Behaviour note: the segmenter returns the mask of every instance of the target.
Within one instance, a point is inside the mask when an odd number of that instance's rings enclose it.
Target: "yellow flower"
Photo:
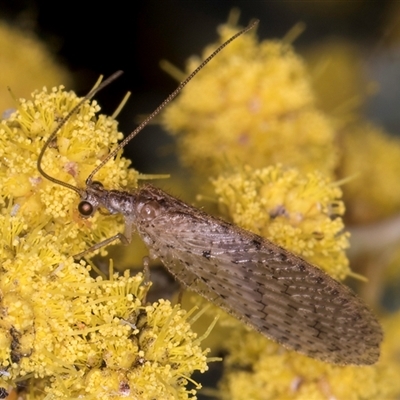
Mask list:
[[[343,153],[340,169],[341,176],[356,176],[344,186],[344,195],[348,210],[348,218],[354,224],[372,222],[391,216],[400,210],[400,191],[395,189],[398,184],[398,178],[400,174],[400,140],[393,136],[388,135],[383,129],[368,123],[361,122],[348,127],[343,133],[341,137]]]
[[[396,377],[399,369],[397,361],[393,360],[389,363],[386,359],[373,366],[362,367],[352,366],[335,366],[312,359],[284,349],[278,345],[254,333],[236,326],[232,331],[232,335],[224,342],[229,355],[225,360],[225,373],[220,386],[221,399],[240,400],[244,399],[261,400],[325,400],[331,398],[339,400],[353,400],[396,399],[400,391]]]
[[[308,171],[317,169],[331,176],[337,163],[336,147],[334,140],[334,132],[329,119],[315,108],[313,94],[303,61],[293,51],[289,45],[278,41],[267,41],[258,43],[254,35],[250,33],[240,37],[220,53],[183,91],[179,98],[170,105],[163,115],[163,125],[168,131],[179,135],[178,144],[182,161],[205,176],[214,175],[220,171],[234,165],[248,164],[256,168],[279,162]],[[226,26],[221,26],[221,43],[236,31]],[[199,60],[190,61],[188,69],[193,71]],[[204,59],[216,46],[208,46],[204,53]]]
[[[69,189],[58,186],[42,178],[36,167],[37,158],[45,140],[55,128],[60,120],[78,103],[79,99],[73,92],[66,92],[60,87],[49,92],[46,90],[35,92],[31,100],[21,100],[17,112],[1,122],[0,129],[0,156],[4,161],[0,170],[0,183],[3,195],[3,204],[6,204],[5,197],[12,197],[15,201],[15,206],[28,224],[43,227],[56,236],[69,239],[60,241],[60,245],[68,255],[76,254],[99,242],[101,237],[109,237],[121,230],[122,220],[98,214],[92,219],[84,221],[79,218],[76,209],[79,199],[75,193]],[[123,136],[117,129],[117,122],[109,117],[102,115],[95,119],[95,113],[100,110],[95,102],[84,104],[80,109],[63,128],[57,138],[57,143],[47,150],[42,165],[43,169],[56,178],[78,187],[83,187],[87,176],[101,161]],[[118,157],[106,164],[96,177],[108,188],[130,187],[134,188],[137,184],[138,173],[127,168],[130,162],[124,158]]]
[[[317,98],[316,102],[321,109],[329,113],[333,112],[337,117],[339,114],[341,119],[351,116],[346,113],[351,112],[353,117],[356,112],[360,112],[360,108],[365,102],[367,95],[377,88],[368,80],[365,71],[365,67],[362,61],[362,53],[357,46],[349,41],[338,39],[329,39],[306,50],[305,59],[310,70],[313,82],[313,89]]]
[[[8,113],[10,109],[14,109],[16,105],[6,87],[10,87],[13,93],[18,96],[27,97],[35,89],[44,85],[50,86],[58,85],[62,82],[69,85],[70,79],[68,72],[61,66],[57,64],[53,58],[54,51],[50,51],[33,33],[26,30],[20,30],[10,25],[3,21],[0,21],[0,44],[1,54],[0,77],[0,116],[4,112]]]
[[[128,270],[121,276],[111,273],[109,278],[96,277],[86,262],[75,263],[71,257],[95,243],[105,240],[122,229],[122,219],[100,214],[87,221],[80,219],[75,210],[78,200],[76,193],[42,178],[36,167],[36,160],[44,142],[60,121],[80,100],[74,93],[56,87],[50,92],[45,90],[34,93],[31,100],[21,100],[17,112],[0,123],[0,156],[2,160],[0,168],[1,207],[0,218],[0,260],[2,267],[0,278],[0,371],[0,387],[8,388],[22,382],[28,385],[27,390],[32,398],[69,398],[104,399],[114,398],[151,399],[186,399],[195,393],[199,385],[192,390],[186,387],[194,370],[206,371],[207,367],[206,351],[201,349],[200,342],[191,328],[190,314],[162,299],[150,305],[145,304],[148,287],[141,273],[131,277]],[[117,122],[109,117],[96,115],[99,109],[95,102],[86,102],[65,125],[45,155],[42,166],[51,176],[81,188],[87,176],[101,161],[122,136],[117,130]],[[133,187],[137,184],[138,172],[128,169],[129,161],[119,156],[104,167],[95,177],[111,188]]]

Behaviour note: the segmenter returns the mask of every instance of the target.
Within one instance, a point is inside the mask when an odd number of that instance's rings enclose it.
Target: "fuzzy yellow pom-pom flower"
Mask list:
[[[74,192],[67,188],[60,187],[42,178],[36,167],[37,158],[45,140],[57,125],[58,121],[64,116],[78,103],[79,99],[73,92],[67,92],[60,88],[56,88],[51,91],[44,90],[33,94],[32,100],[20,100],[18,111],[0,124],[0,157],[4,159],[0,173],[0,184],[2,188],[3,206],[6,202],[5,198],[13,197],[15,206],[28,224],[36,226],[43,226],[55,235],[61,237],[60,244],[69,255],[77,254],[95,243],[99,242],[101,237],[110,237],[122,228],[122,221],[99,214],[86,221],[79,220],[76,208],[79,200]],[[117,129],[117,122],[111,118],[101,115],[95,119],[95,113],[100,110],[95,101],[83,105],[78,112],[63,128],[57,137],[57,142],[46,152],[42,165],[43,169],[56,178],[78,187],[83,187],[86,177],[118,141],[123,136]],[[127,168],[130,162],[123,158],[118,157],[105,165],[96,177],[108,188],[133,187],[137,185],[138,172]]]
[[[180,156],[185,164],[194,168],[205,175],[216,174],[227,166],[248,164],[257,168],[280,162],[308,171],[317,169],[332,176],[337,159],[333,128],[328,118],[314,107],[314,97],[304,64],[288,44],[277,41],[267,41],[259,43],[251,33],[240,37],[216,57],[190,84],[176,101],[168,107],[163,116],[163,125],[171,132],[179,135]],[[227,26],[221,26],[221,42],[231,36],[235,31]],[[199,61],[189,62],[188,70],[193,70]],[[209,46],[205,52],[207,56],[216,46]]]
[[[337,366],[324,363],[283,349],[276,344],[254,333],[235,326],[231,335],[224,343],[229,354],[225,360],[225,374],[220,385],[220,395],[222,399],[237,400],[325,400],[329,399],[346,400],[357,400],[394,399],[398,397],[399,391],[396,377],[399,369],[396,361],[385,361],[369,367]]]
[[[358,48],[350,42],[339,40],[328,40],[313,47],[306,52],[305,57],[312,76],[314,93],[317,99],[317,103],[320,108],[329,113],[334,112],[337,116],[339,113],[341,119],[346,116],[345,111],[351,111],[354,118],[354,113],[365,101],[366,96],[374,89],[374,85],[368,81],[365,72],[365,67],[362,62],[361,53]]]
[[[74,263],[71,257],[92,244],[106,239],[121,229],[122,220],[100,214],[89,221],[80,220],[75,209],[78,201],[76,193],[42,178],[36,168],[36,161],[44,142],[60,121],[79,101],[75,94],[59,88],[49,91],[35,92],[31,100],[21,100],[16,113],[0,123],[0,154],[2,162],[0,168],[1,207],[0,220],[0,260],[2,267],[0,278],[0,338],[2,345],[0,351],[0,387],[8,388],[24,382],[26,395],[33,399],[50,398],[119,399],[128,397],[134,399],[191,399],[197,390],[186,387],[194,370],[206,371],[206,352],[201,349],[199,340],[190,328],[190,314],[164,300],[146,306],[147,287],[141,274],[135,276],[111,274],[109,279],[94,278],[85,263]],[[117,122],[109,117],[95,115],[99,108],[95,102],[86,102],[65,125],[46,153],[43,162],[43,167],[50,175],[81,188],[87,176],[122,136],[117,130]],[[106,165],[97,176],[108,187],[116,188],[135,185],[139,174],[128,169],[129,161],[118,156]]]
[[[34,33],[27,30],[20,30],[3,21],[0,21],[0,47],[1,51],[0,60],[0,107],[1,113],[11,109],[15,108],[12,97],[7,90],[9,86],[14,93],[26,97],[34,90],[38,87],[45,85],[50,87],[61,83],[68,84],[70,79],[68,73],[62,66],[57,64],[51,51],[35,37]]]
[[[388,135],[384,130],[371,124],[360,123],[346,128],[341,137],[343,151],[340,174],[344,176],[356,175],[344,188],[345,201],[348,206],[348,218],[354,223],[364,223],[371,222],[391,216],[400,210],[400,191],[396,189],[400,172],[400,140],[393,136]]]
[[[281,166],[272,166],[267,168],[256,170],[246,166],[242,171],[233,174],[221,176],[213,181],[216,193],[221,204],[228,208],[228,212],[233,221],[240,226],[271,239],[276,243],[304,257],[313,264],[317,265],[337,279],[344,279],[350,272],[345,250],[348,246],[348,234],[343,233],[344,226],[341,217],[344,213],[344,203],[340,200],[341,192],[339,187],[318,173],[301,174],[298,170],[285,168]]]

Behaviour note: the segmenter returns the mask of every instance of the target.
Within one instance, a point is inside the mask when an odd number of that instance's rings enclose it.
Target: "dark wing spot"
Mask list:
[[[287,255],[284,253],[279,253],[279,259],[281,262],[285,262],[287,259]]]
[[[251,243],[252,243],[252,245],[257,249],[255,250],[260,250],[261,248],[261,241],[254,239],[253,239]]]
[[[211,251],[209,250],[204,251],[202,252],[202,256],[208,260],[211,258]]]

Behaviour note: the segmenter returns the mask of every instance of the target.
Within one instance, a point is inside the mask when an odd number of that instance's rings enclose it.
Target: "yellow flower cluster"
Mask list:
[[[21,100],[16,113],[0,123],[0,231],[0,259],[2,271],[0,275],[0,387],[8,388],[20,383],[27,385],[26,391],[31,399],[51,398],[120,399],[128,397],[134,399],[191,399],[199,386],[188,390],[187,385],[194,370],[206,371],[206,352],[201,349],[199,340],[191,328],[190,314],[163,300],[146,306],[148,284],[144,284],[142,274],[131,277],[128,271],[122,276],[110,272],[109,279],[98,278],[84,262],[74,263],[71,256],[113,235],[122,228],[122,220],[100,214],[88,221],[79,219],[76,207],[78,201],[76,193],[42,178],[36,168],[37,157],[46,139],[61,120],[80,100],[74,93],[57,88],[49,92],[45,90],[34,93],[31,100]],[[86,102],[64,126],[43,159],[43,169],[54,177],[81,188],[87,176],[123,135],[117,131],[117,122],[109,117],[95,115],[99,108],[95,102]],[[129,161],[120,156],[109,162],[96,176],[106,187],[115,188],[137,185],[138,173],[128,169]]]
[[[232,335],[224,342],[229,355],[225,358],[225,375],[220,385],[220,395],[223,400],[324,400],[328,399],[355,400],[395,399],[398,394],[397,377],[400,371],[397,361],[391,355],[391,361],[387,357],[375,366],[362,367],[336,366],[318,361],[287,350],[255,333],[236,326],[232,331]]]
[[[279,162],[309,172],[317,169],[331,176],[336,165],[337,159],[333,128],[328,118],[316,109],[314,104],[315,100],[303,61],[293,51],[289,45],[276,41],[267,41],[258,43],[256,37],[250,33],[240,37],[221,52],[188,86],[174,103],[170,105],[163,115],[163,124],[169,132],[179,135],[180,156],[184,164],[193,168],[203,176],[215,174],[234,165],[248,164],[255,168],[259,168]],[[223,25],[220,30],[221,43],[237,31]],[[199,60],[192,60],[187,67],[191,71],[199,64]],[[217,46],[213,44],[204,51],[204,58]]]
[[[342,148],[342,160],[340,166],[340,175],[345,176],[357,175],[344,186],[344,196],[348,210],[348,218],[354,223],[368,223],[386,218],[400,211],[400,191],[396,189],[397,184],[400,173],[400,140],[393,136],[388,135],[383,129],[369,123],[358,123],[347,128],[341,136]]]
[[[340,200],[341,189],[318,172],[302,174],[296,169],[289,169],[279,165],[260,169],[245,167],[239,172],[225,175],[213,180],[216,193],[219,197],[219,201],[228,211],[235,224],[268,238],[281,246],[302,256],[337,279],[343,280],[350,272],[348,262],[345,251],[348,246],[348,234],[343,232],[344,226],[342,219],[344,212],[344,203]]]
[[[18,214],[23,216],[26,224],[44,227],[57,237],[64,238],[60,245],[68,255],[76,254],[99,242],[101,238],[113,236],[122,226],[122,221],[99,214],[86,221],[79,219],[76,207],[79,201],[76,194],[69,189],[58,186],[42,178],[36,167],[37,158],[45,140],[56,127],[58,122],[78,103],[79,99],[73,92],[66,92],[60,87],[49,92],[45,90],[34,93],[31,100],[20,100],[17,112],[1,122],[0,129],[0,156],[3,160],[0,176],[0,185],[2,189],[2,205],[9,204],[8,198],[14,198],[14,206],[18,208]],[[75,116],[62,128],[55,145],[48,149],[43,160],[43,169],[56,178],[78,187],[83,187],[87,176],[101,161],[123,136],[117,129],[117,122],[111,118],[101,115],[95,119],[95,115],[99,108],[95,101],[83,105]],[[137,186],[138,173],[127,168],[130,162],[123,158],[117,157],[100,170],[96,178],[110,188]]]
[[[0,21],[0,47],[1,51],[0,80],[0,109],[1,113],[6,112],[10,109],[15,108],[15,104],[7,88],[9,86],[14,94],[23,97],[28,97],[32,91],[44,85],[51,87],[60,83],[69,84],[71,80],[67,71],[53,60],[52,52],[34,36],[33,32],[20,30],[4,21]]]
[[[365,66],[361,60],[361,53],[359,48],[350,42],[335,38],[336,39],[329,39],[312,47],[305,52],[305,57],[307,64],[313,83],[313,89],[318,107],[324,111],[330,113],[334,113],[337,117],[339,114],[341,120],[345,117],[350,117],[347,113],[351,111],[354,118],[354,112],[359,110],[359,106],[363,104],[367,95],[371,93],[377,87],[370,83],[368,84],[366,79]]]

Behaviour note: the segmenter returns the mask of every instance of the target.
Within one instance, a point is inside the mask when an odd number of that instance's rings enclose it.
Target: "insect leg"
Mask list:
[[[92,252],[113,242],[114,241],[119,239],[123,245],[127,245],[131,243],[133,222],[130,218],[125,217],[125,226],[124,233],[118,233],[115,235],[94,245],[82,252],[76,255],[74,255],[74,259],[77,260],[81,259],[84,256]]]
[[[143,284],[146,288],[146,294],[143,299],[142,301],[142,305],[145,305],[147,301],[147,294],[150,288],[152,283],[150,279],[151,272],[150,271],[150,259],[148,256],[144,256],[146,257],[143,257],[143,273],[144,277]]]
[[[94,251],[111,243],[114,241],[119,239],[123,245],[128,245],[131,241],[131,237],[127,238],[124,234],[120,233],[117,234],[101,242],[97,243],[84,251],[73,256],[75,260],[79,260],[89,253],[94,252]]]

